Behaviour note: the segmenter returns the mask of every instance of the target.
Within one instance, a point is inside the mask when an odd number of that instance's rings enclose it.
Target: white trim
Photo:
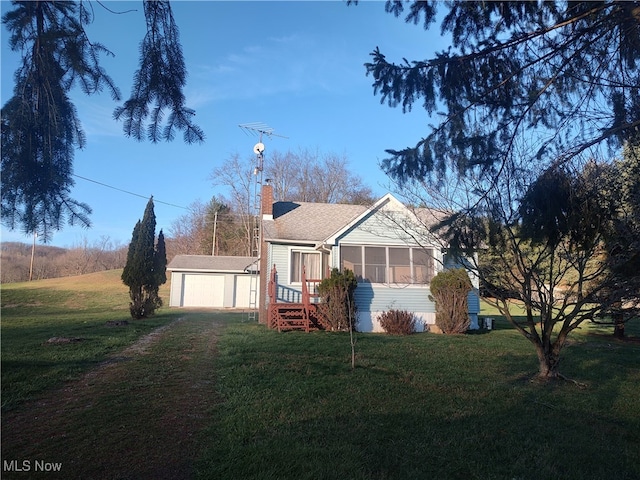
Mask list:
[[[322,274],[322,257],[323,253],[314,248],[311,248],[302,246],[289,246],[287,249],[287,254],[288,280],[287,278],[288,285],[297,286],[302,284],[301,280],[299,281],[293,281],[292,278],[293,270],[292,263],[292,256],[293,252],[307,253],[312,254],[318,255],[320,259],[320,264],[321,276]]]
[[[292,245],[299,246],[315,248],[316,245],[318,245],[317,242],[306,240],[297,240],[285,239],[269,238],[265,238],[264,241],[270,244]]]
[[[175,267],[171,268],[167,267],[166,271],[175,272],[183,272],[190,273],[188,272],[201,273],[225,273],[246,274],[250,274],[252,270],[243,269],[245,270],[233,270],[211,269],[184,268]]]

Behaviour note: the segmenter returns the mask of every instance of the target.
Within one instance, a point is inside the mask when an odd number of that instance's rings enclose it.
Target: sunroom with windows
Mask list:
[[[354,272],[359,282],[364,283],[387,284],[428,285],[435,274],[434,250],[420,247],[367,245],[340,245],[340,261],[342,269],[349,269]]]

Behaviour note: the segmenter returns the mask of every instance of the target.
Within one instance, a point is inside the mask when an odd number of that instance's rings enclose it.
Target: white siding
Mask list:
[[[233,305],[228,305],[237,308],[248,308],[250,305],[250,299],[251,279],[250,275],[235,275]],[[258,285],[257,292],[257,296],[256,300],[259,305],[259,301],[260,289]]]
[[[387,310],[381,310],[383,311],[365,312],[358,312],[357,317],[358,317],[357,330],[363,332],[371,332],[380,333],[384,331],[378,320],[378,316]],[[428,325],[435,325],[435,313],[431,312],[426,312],[412,311],[416,318],[416,331],[419,332],[428,331]]]
[[[181,306],[182,296],[182,287],[183,273],[174,271],[171,272],[170,297],[169,306]]]
[[[249,274],[217,273],[194,273],[174,271],[171,274],[170,307],[199,307],[222,308],[248,308],[249,304],[251,279]],[[258,298],[261,293],[258,286]]]

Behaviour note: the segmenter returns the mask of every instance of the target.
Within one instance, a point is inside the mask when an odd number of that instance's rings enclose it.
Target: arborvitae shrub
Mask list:
[[[126,264],[121,277],[124,284],[129,287],[131,316],[135,319],[145,318],[154,315],[156,309],[162,306],[162,301],[159,295],[159,286],[166,282],[166,250],[164,236],[161,229],[158,239],[159,243],[155,244],[155,232],[156,220],[154,210],[153,197],[151,197],[145,209],[142,221],[138,221],[134,228],[128,251]]]
[[[471,281],[466,271],[462,268],[440,271],[432,280],[430,286],[431,293],[436,305],[436,325],[441,329],[444,334],[454,334],[466,332],[469,327],[470,323],[468,312],[468,294],[472,289]]]
[[[416,322],[416,318],[414,314],[405,310],[392,310],[394,309],[381,313],[377,318],[382,328],[387,334],[402,335],[408,335],[415,332]]]

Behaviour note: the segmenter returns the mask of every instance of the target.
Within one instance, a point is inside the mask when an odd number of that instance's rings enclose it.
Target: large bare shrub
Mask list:
[[[464,333],[469,328],[470,322],[468,311],[468,295],[472,288],[472,284],[466,271],[462,268],[441,271],[432,279],[430,289],[436,304],[436,325],[446,334],[453,334]]]
[[[331,273],[330,277],[323,280],[319,285],[319,290],[321,301],[319,308],[320,319],[325,329],[335,331],[349,331],[355,329],[356,317],[356,313],[354,297],[354,291],[357,285],[357,281],[353,272],[347,269],[341,272],[335,267]]]
[[[416,321],[416,317],[414,313],[404,310],[395,310],[393,309],[382,313],[377,317],[383,330],[388,334],[399,335],[407,335],[415,333]]]

